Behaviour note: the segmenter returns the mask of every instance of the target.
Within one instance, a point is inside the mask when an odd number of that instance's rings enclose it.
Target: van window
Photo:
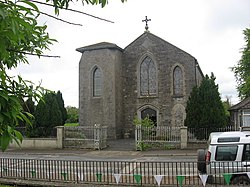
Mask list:
[[[228,142],[239,142],[240,141],[240,137],[225,137],[221,138],[218,138],[217,142],[219,143]]]
[[[235,161],[236,159],[236,158],[238,147],[237,145],[230,145],[226,146],[217,146],[216,151],[215,160],[218,161]]]
[[[244,148],[242,157],[242,161],[250,161],[250,144],[246,144],[245,146],[244,144]]]

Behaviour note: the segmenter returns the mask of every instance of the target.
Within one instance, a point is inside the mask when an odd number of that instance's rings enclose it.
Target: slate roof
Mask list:
[[[115,44],[106,42],[102,42],[100,43],[99,43],[83,47],[79,48],[78,48],[75,50],[82,53],[86,51],[98,50],[103,49],[116,49],[122,51],[124,50]]]
[[[237,104],[233,106],[229,109],[230,111],[242,109],[250,109],[250,97],[248,97],[246,98]]]

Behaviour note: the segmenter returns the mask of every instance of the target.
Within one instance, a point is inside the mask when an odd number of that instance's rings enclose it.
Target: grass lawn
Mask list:
[[[67,127],[72,127],[79,126],[79,123],[67,123],[63,125]],[[0,185],[0,187],[1,187],[1,186]]]

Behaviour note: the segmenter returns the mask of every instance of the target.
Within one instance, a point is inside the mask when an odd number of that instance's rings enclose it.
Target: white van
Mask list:
[[[228,174],[231,176],[230,181],[231,184],[242,185],[250,185],[250,131],[237,131],[233,132],[217,132],[211,133],[208,142],[208,146],[207,150],[201,150],[203,149],[198,150],[198,164],[197,164],[199,172],[205,174],[209,175],[210,182],[215,182],[214,179],[217,179],[223,175]]]

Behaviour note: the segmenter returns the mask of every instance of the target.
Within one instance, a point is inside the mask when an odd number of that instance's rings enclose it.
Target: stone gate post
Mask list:
[[[100,144],[101,143],[100,140],[102,135],[101,134],[101,125],[99,124],[95,124],[94,127],[94,149],[96,149],[100,150],[101,149]]]
[[[187,127],[186,126],[182,126],[181,128],[180,126],[181,140],[181,149],[183,149],[187,148],[188,135],[187,134]]]
[[[58,126],[56,127],[57,129],[57,148],[62,149],[63,149],[64,145],[64,126]]]
[[[136,125],[135,132],[135,146],[137,151],[142,151],[142,144],[141,146],[142,140],[142,129],[141,125]]]

